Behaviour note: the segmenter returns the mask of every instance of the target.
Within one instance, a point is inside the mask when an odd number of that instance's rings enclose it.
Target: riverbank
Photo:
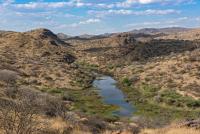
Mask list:
[[[76,93],[72,93],[77,98],[81,98],[83,92],[92,92],[94,93],[89,95],[84,99],[79,99],[75,102],[75,106],[73,110],[82,109],[79,111],[86,113],[87,115],[91,115],[98,116],[108,121],[116,121],[120,119],[119,117],[113,115],[112,112],[118,108],[111,105],[105,105],[102,97],[98,95],[98,90],[92,87],[92,83],[97,76],[103,76],[98,73],[105,74],[111,76],[117,81],[117,85],[123,92],[127,101],[133,106],[138,110],[129,118],[124,121],[141,123],[144,126],[149,127],[153,127],[164,126],[178,120],[193,119],[197,118],[200,112],[198,109],[190,109],[172,104],[170,105],[163,102],[159,102],[159,99],[166,99],[173,100],[176,102],[186,103],[179,100],[182,99],[188,102],[187,98],[182,97],[178,95],[174,92],[162,92],[161,98],[157,97],[159,91],[159,87],[155,87],[152,85],[144,84],[140,86],[134,86],[129,78],[125,77],[119,77],[114,70],[116,70],[115,65],[111,68],[107,67],[102,68],[97,65],[82,62],[77,64],[86,70],[93,78],[82,92],[81,90]],[[93,100],[98,100],[96,101]]]
[[[122,91],[116,85],[117,83],[112,77],[108,76],[100,76],[102,77],[97,77],[95,81],[94,79],[93,86],[93,87],[97,88],[102,98],[104,103],[109,105],[113,105],[118,107],[118,110],[114,111],[113,112],[114,115],[116,115],[120,117],[131,117],[132,115],[135,110],[126,100],[126,99]]]
[[[163,126],[177,120],[193,119],[198,118],[199,113],[200,115],[200,110],[197,108],[188,107],[184,107],[183,104],[188,104],[189,107],[191,103],[192,104],[196,102],[196,101],[187,97],[182,96],[178,94],[172,90],[167,90],[160,93],[160,91],[159,87],[143,83],[143,85],[136,86],[132,84],[132,80],[126,77],[119,77],[116,73],[116,67],[112,65],[112,68],[107,67],[101,68],[97,66],[96,69],[99,72],[103,73],[108,74],[117,80],[117,86],[122,90],[126,97],[127,101],[131,103],[132,105],[136,107],[137,111],[133,116],[139,117],[140,118],[144,118],[140,120],[142,120],[148,124],[147,126],[153,127],[158,125]],[[172,101],[171,103],[169,102]]]

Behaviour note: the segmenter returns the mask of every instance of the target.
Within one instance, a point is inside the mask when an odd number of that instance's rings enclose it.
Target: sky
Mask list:
[[[46,28],[51,30],[56,33],[60,33],[61,32],[70,35],[93,34],[97,34],[118,32],[129,31],[134,29],[149,28],[176,27],[200,27],[200,0],[0,0],[0,30],[20,31],[20,32],[38,28]]]

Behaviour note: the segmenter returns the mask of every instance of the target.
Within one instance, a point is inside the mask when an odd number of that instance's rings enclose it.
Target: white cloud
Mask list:
[[[0,4],[1,2],[4,6],[7,5],[8,5],[15,2],[15,0],[4,0],[0,1]]]
[[[80,27],[78,26],[84,25],[93,24],[101,22],[101,20],[99,19],[95,19],[91,18],[91,19],[86,20],[78,22],[79,23],[66,24],[62,24],[58,26],[55,27],[58,29],[72,28]]]
[[[195,19],[196,21],[200,21],[200,17],[196,17]]]
[[[96,4],[95,7],[100,8],[105,8],[110,9],[115,7],[117,5],[113,4],[109,4],[99,3],[100,4]]]
[[[190,19],[187,17],[182,17],[177,19],[177,20],[182,21]]]
[[[98,19],[91,19],[93,18],[86,20],[85,21],[81,21],[77,23],[74,23],[68,26],[72,27],[77,27],[81,25],[85,25],[98,23],[102,20]]]
[[[169,21],[165,22],[157,21],[153,22],[147,22],[139,23],[129,24],[125,26],[125,28],[134,29],[146,28],[150,28],[165,27],[175,27],[180,25],[176,24],[174,23],[176,22],[173,23]]]
[[[87,19],[89,20],[79,22],[79,24],[88,24],[100,22],[100,19]]]
[[[69,0],[71,1],[65,3],[68,3],[68,6],[78,7],[91,6],[94,4],[90,3],[83,2],[83,0]]]
[[[1,14],[4,10],[2,6],[0,4],[0,12]]]
[[[116,7],[119,7],[128,8],[135,4],[151,4],[155,3],[166,4],[170,4],[185,3],[190,3],[194,0],[126,0],[122,2],[117,2],[116,5]]]
[[[86,3],[81,1],[83,0],[71,0],[67,2],[32,2],[20,4],[12,4],[12,6],[18,8],[23,9],[21,8],[26,9],[39,9],[46,8],[44,9],[49,8],[57,8],[72,7],[78,7],[91,6],[94,4],[90,3]]]
[[[66,13],[64,14],[60,13],[63,17],[70,18],[80,18],[82,17],[78,16],[72,14]]]
[[[186,3],[194,1],[192,0],[126,0],[122,2],[114,2],[109,4],[103,3],[91,3],[85,2],[82,0],[73,0],[58,2],[44,2],[43,0],[34,2],[31,2],[19,4],[14,3],[14,0],[3,0],[2,2],[4,6],[10,5],[17,8],[30,9],[47,8],[56,8],[73,7],[81,7],[98,8],[104,8],[108,9],[119,8],[129,8],[133,6],[133,5],[140,4],[142,5],[147,4],[157,3],[161,4],[166,3],[171,4],[182,3]]]
[[[136,12],[135,11],[135,15],[164,15],[176,13],[176,14],[181,12],[173,9],[159,10],[148,9],[148,10]]]
[[[172,9],[160,10],[149,9],[147,10],[141,11],[125,10],[124,9],[118,10],[110,10],[112,9],[108,10],[98,11],[92,10],[88,11],[88,14],[93,15],[95,15],[97,17],[104,17],[110,15],[163,15],[172,14],[176,14],[180,13],[180,11]]]
[[[153,21],[138,23],[133,23],[125,25],[126,28],[135,28],[133,27],[139,28],[154,27],[172,27],[179,26],[183,23],[192,21],[194,18],[182,17],[180,17],[180,18],[168,20],[160,21]]]
[[[129,7],[133,5],[134,4],[148,4],[161,2],[172,1],[170,0],[126,0],[123,2],[119,2],[116,4],[118,8],[119,7]]]
[[[157,21],[153,22],[148,22],[138,23],[128,24],[124,27],[143,27],[152,26],[159,25],[162,23],[160,21]]]
[[[19,8],[29,9],[44,8],[61,8],[65,6],[70,6],[70,3],[66,2],[28,2],[30,3],[22,4],[15,4],[14,7]]]

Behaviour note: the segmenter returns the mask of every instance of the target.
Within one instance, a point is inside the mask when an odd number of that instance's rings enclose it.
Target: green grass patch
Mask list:
[[[50,88],[44,87],[46,88],[39,89],[43,92],[49,93],[53,95],[56,95],[61,97],[63,101],[72,101],[73,103],[73,104],[70,109],[70,110],[74,111],[78,111],[83,113],[89,116],[92,115],[98,116],[107,121],[115,121],[119,119],[120,118],[113,114],[113,110],[114,111],[118,109],[118,107],[111,105],[107,105],[103,102],[101,97],[99,96],[97,92],[94,88],[76,89],[64,89]]]
[[[95,115],[103,118],[107,120],[116,120],[116,118],[112,113],[113,111],[117,109],[117,107],[109,105],[104,104],[101,99],[94,90],[95,89],[84,89],[86,90],[81,92],[79,91],[71,91],[70,93],[75,100],[74,106],[74,110],[77,110],[84,113],[88,115]]]
[[[200,106],[200,100],[196,100],[190,97],[186,96],[182,96],[182,95],[177,93],[176,91],[172,90],[167,90],[161,93],[161,98],[162,102],[163,102],[169,105],[173,105],[179,107],[197,108],[199,108]]]
[[[156,87],[149,85],[142,85],[140,89],[141,95],[142,93],[144,97],[147,98],[151,98],[157,95],[160,89]]]
[[[197,118],[199,117],[200,113],[199,104],[199,100],[195,100],[189,97],[185,97],[179,94],[172,90],[168,90],[162,91],[157,87],[143,84],[140,88],[137,88],[126,86],[125,87],[123,83],[120,86],[121,88],[124,92],[127,98],[136,109],[135,115],[138,115],[146,118],[150,118],[151,120],[155,121],[159,120],[159,123],[162,125],[166,124],[174,120]],[[156,96],[160,96],[161,102],[159,102],[155,101],[155,97],[158,97]]]
[[[40,91],[52,94],[61,94],[67,89],[61,88],[55,88],[43,87],[45,88],[41,88]]]
[[[80,61],[75,63],[79,64],[78,65],[85,69],[94,70],[96,70],[99,66],[100,65],[88,63],[83,61]]]

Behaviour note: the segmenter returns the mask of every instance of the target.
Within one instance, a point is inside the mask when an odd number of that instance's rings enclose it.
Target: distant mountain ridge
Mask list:
[[[190,28],[178,27],[169,27],[167,28],[145,28],[137,30],[137,29],[132,30],[127,32],[111,33],[107,33],[96,35],[85,34],[77,36],[73,36],[67,35],[63,33],[58,33],[57,35],[60,39],[65,40],[70,40],[75,39],[80,40],[97,39],[105,38],[110,37],[114,35],[117,35],[125,33],[134,34],[147,34],[151,35],[158,34],[169,34],[181,32],[186,32],[194,29]]]
[[[56,35],[58,36],[58,37],[63,40],[86,40],[95,39],[99,39],[109,37],[113,34],[107,34],[97,35],[93,35],[85,34],[77,36],[72,36],[61,33],[60,33]]]
[[[180,32],[183,32],[188,31],[193,29],[189,28],[177,27],[170,27],[168,28],[143,28],[143,29],[128,31],[131,33],[136,33],[137,35],[137,33],[152,34],[163,33],[168,34]]]
[[[63,40],[67,39],[72,37],[72,36],[64,34],[65,33],[58,33],[57,36],[58,37]]]

